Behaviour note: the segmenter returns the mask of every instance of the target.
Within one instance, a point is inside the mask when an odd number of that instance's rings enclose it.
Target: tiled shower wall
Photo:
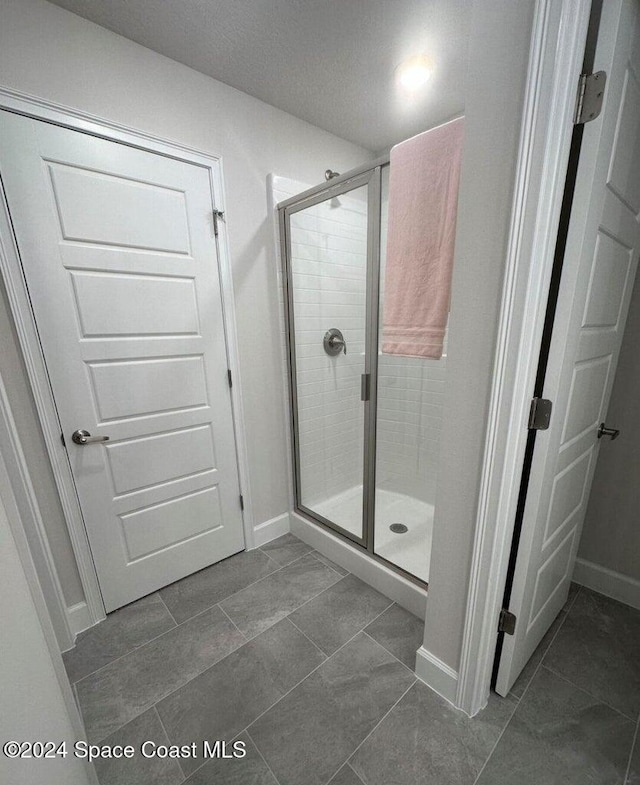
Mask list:
[[[446,357],[439,360],[420,359],[381,354],[379,358],[378,394],[377,455],[377,484],[378,488],[408,495],[432,504],[435,500],[436,479],[442,421],[443,392],[446,372]]]
[[[292,255],[294,264],[294,300],[298,373],[298,406],[303,454],[301,476],[305,504],[312,505],[362,483],[363,409],[360,399],[360,376],[364,368],[366,254],[366,201],[341,195],[339,208],[326,202],[297,215]],[[438,361],[379,355],[377,480],[379,488],[405,494],[433,503],[440,434],[446,358]],[[322,337],[331,326],[341,329],[347,341],[347,356],[328,357],[322,348]],[[284,178],[272,177],[272,197],[274,205],[305,190],[310,186]],[[283,357],[286,361],[286,344],[282,272],[279,264],[280,302],[282,321]]]

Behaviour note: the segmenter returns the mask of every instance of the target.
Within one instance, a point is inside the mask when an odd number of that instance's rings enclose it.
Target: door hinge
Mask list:
[[[240,507],[243,512],[244,510],[244,502],[243,495],[241,494],[239,495]]]
[[[574,120],[575,125],[583,124],[595,119],[598,117],[602,109],[607,75],[605,71],[600,71],[590,74],[582,74],[579,78],[578,90]]]
[[[498,631],[511,635],[513,635],[515,631],[515,627],[517,619],[515,615],[506,609],[502,609],[500,612],[498,628]]]
[[[225,212],[215,209],[213,211],[214,231],[214,235],[217,237],[219,233],[219,220],[224,220]]]
[[[552,409],[552,401],[547,399],[534,397],[531,402],[530,415],[529,413],[528,430],[545,430],[549,428],[550,420]]]
[[[232,373],[231,369],[228,369],[227,372],[228,384],[229,388],[232,388],[233,384],[232,377]]]

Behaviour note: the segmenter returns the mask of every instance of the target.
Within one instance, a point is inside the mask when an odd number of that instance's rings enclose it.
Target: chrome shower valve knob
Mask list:
[[[324,351],[330,356],[336,356],[342,352],[346,355],[347,351],[346,342],[342,333],[338,328],[332,328],[325,333],[323,341]]]

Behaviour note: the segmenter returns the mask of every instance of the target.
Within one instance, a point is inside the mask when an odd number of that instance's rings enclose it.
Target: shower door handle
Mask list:
[[[361,375],[361,401],[365,402],[370,400],[370,374],[365,373]]]

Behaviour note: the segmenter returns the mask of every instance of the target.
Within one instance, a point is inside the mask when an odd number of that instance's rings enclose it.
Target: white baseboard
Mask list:
[[[371,557],[364,551],[347,543],[342,539],[295,513],[291,513],[290,517],[292,533],[330,559],[394,601],[421,619],[425,618],[426,601],[427,591],[423,589]]]
[[[418,678],[447,701],[455,706],[458,682],[458,673],[447,665],[423,646],[417,652],[415,673]]]
[[[290,525],[290,517],[288,512],[259,524],[254,527],[254,548],[259,547],[287,533],[291,530]]]
[[[75,637],[81,632],[94,625],[86,602],[84,601],[67,608],[66,612],[69,626],[74,639],[75,646]]]
[[[577,583],[611,598],[615,599],[637,609],[640,609],[640,581],[591,562],[578,558],[576,561],[572,580]]]

